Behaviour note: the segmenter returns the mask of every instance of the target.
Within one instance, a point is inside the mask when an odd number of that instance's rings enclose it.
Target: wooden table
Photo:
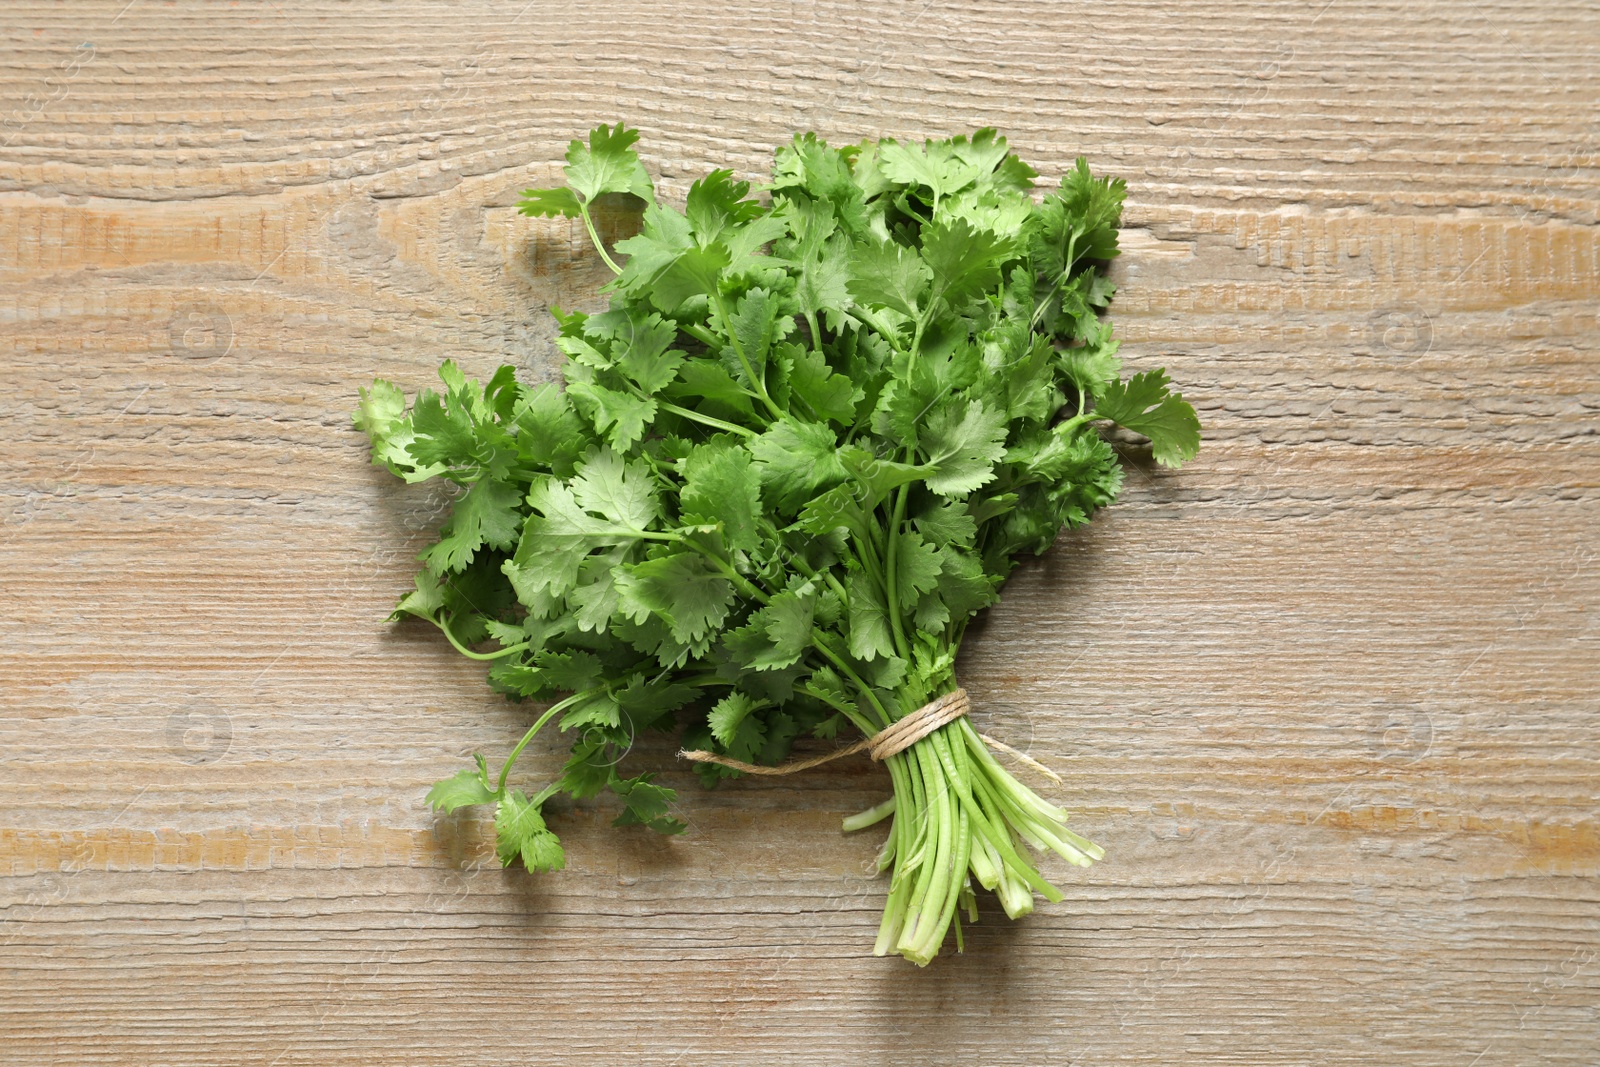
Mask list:
[[[6,6],[0,84],[0,285],[4,285],[3,664],[0,727],[0,1062],[7,1064],[1231,1064],[1584,1065],[1600,1063],[1598,480],[1600,30],[1594,5],[1341,0],[1292,3],[372,4],[17,1]],[[579,230],[514,214],[519,189],[554,181],[566,139],[618,117],[644,130],[643,155],[671,198],[713,165],[763,175],[773,146],[809,127],[836,141],[998,127],[1050,179],[1081,153],[1130,185],[1115,315],[1131,368],[1167,365],[1202,414],[1207,444],[1183,472],[1136,471],[1119,505],[1017,575],[964,654],[981,725],[1065,773],[1058,796],[1110,856],[1087,873],[1052,865],[1069,898],[1013,925],[988,901],[966,949],[924,970],[869,954],[884,886],[866,872],[878,835],[841,836],[839,818],[886,795],[885,777],[863,759],[795,779],[699,791],[679,768],[681,839],[612,830],[604,803],[560,816],[570,869],[540,878],[494,869],[483,826],[429,814],[422,792],[473,749],[502,754],[526,720],[427,627],[383,623],[445,498],[372,469],[349,418],[357,387],[378,374],[417,389],[447,355],[481,376],[505,360],[542,379],[557,366],[547,306],[592,306],[599,281]],[[540,746],[528,773],[548,771],[560,755]],[[665,740],[638,754],[671,766]]]

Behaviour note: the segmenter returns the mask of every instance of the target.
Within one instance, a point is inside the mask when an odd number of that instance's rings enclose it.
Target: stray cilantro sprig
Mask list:
[[[882,139],[836,149],[808,134],[779,150],[765,200],[724,169],[693,183],[682,210],[660,203],[622,125],[571,143],[565,188],[524,193],[523,213],[579,218],[615,275],[605,313],[556,312],[566,387],[520,384],[509,365],[480,385],[446,361],[440,391],[423,390],[409,407],[399,387],[381,380],[363,392],[355,423],[371,436],[374,460],[408,482],[444,477],[464,490],[397,614],[428,619],[465,655],[488,662],[490,683],[515,698],[552,701],[494,774],[483,760],[434,786],[427,800],[441,811],[492,803],[501,863],[553,871],[565,858],[541,811],[551,796],[615,795],[618,822],[676,834],[672,790],[618,769],[640,730],[683,728],[684,744],[755,764],[783,761],[796,737],[874,733],[955,687],[955,656],[970,618],[993,601],[1019,555],[1038,553],[1116,497],[1123,469],[1097,427],[1110,422],[1148,437],[1156,462],[1176,467],[1198,451],[1199,421],[1160,369],[1124,377],[1110,325],[1099,318],[1114,292],[1100,268],[1115,255],[1124,184],[1094,177],[1082,160],[1036,203],[1032,170],[991,130],[915,146]],[[845,823],[852,830],[894,817],[878,866],[893,871],[876,951],[928,963],[963,910],[976,918],[973,882],[994,891],[1012,918],[1062,894],[1039,873],[1026,845],[1087,866],[1102,850],[1065,827],[1067,815],[1005,771],[963,717],[885,760],[894,797]],[[530,740],[553,719],[573,740],[563,771],[532,796],[512,786],[511,770]],[[604,196],[631,198],[644,214],[639,234],[617,244],[620,265],[598,239],[590,207]],[[701,763],[707,785],[738,772]]]

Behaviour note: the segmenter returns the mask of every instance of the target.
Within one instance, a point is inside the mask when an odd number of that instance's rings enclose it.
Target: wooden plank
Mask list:
[[[1013,3],[639,4],[173,5],[16,2],[0,35],[0,346],[5,362],[0,556],[13,606],[0,620],[0,1061],[21,1063],[240,1064],[751,1062],[1593,1064],[1600,1055],[1600,822],[1596,818],[1596,524],[1600,517],[1600,226],[1600,33],[1587,3]],[[517,190],[553,180],[566,139],[616,117],[630,122],[668,198],[713,165],[757,176],[790,133],[923,137],[995,124],[1048,177],[1082,154],[1131,186],[1114,314],[1131,366],[1169,366],[1207,427],[1202,456],[1176,474],[1139,463],[1118,506],[1020,571],[969,640],[961,667],[985,727],[1064,772],[1058,795],[1110,857],[1085,873],[1052,866],[1069,899],[1012,924],[988,901],[966,951],[923,970],[868,955],[884,887],[868,873],[878,836],[842,837],[837,820],[887,791],[866,761],[703,793],[673,767],[688,834],[669,841],[611,829],[603,801],[557,814],[571,866],[551,878],[495,870],[483,825],[428,814],[421,793],[472,749],[501,753],[528,718],[427,632],[382,623],[445,499],[374,471],[347,419],[356,387],[378,374],[419,388],[446,354],[479,375],[508,360],[534,380],[555,372],[548,306],[592,307],[601,277],[572,225],[514,215]],[[650,737],[634,755],[670,767],[670,739]],[[557,751],[539,747],[528,773],[557,766]]]

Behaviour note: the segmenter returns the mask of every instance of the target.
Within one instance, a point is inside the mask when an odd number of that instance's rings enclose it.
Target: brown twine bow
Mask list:
[[[703,750],[680,751],[679,756],[693,761],[712,763],[746,773],[769,776],[781,776],[807,770],[865,750],[873,760],[880,762],[904,750],[941,727],[969,713],[971,704],[964,688],[957,687],[890,725],[871,737],[864,738],[849,746],[824,755],[774,766],[755,765]],[[978,737],[991,747],[1008,753],[1022,763],[1059,784],[1061,778],[1034,759],[979,732]]]

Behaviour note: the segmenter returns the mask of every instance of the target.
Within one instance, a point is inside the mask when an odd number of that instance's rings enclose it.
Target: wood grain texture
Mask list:
[[[1594,3],[1314,0],[1310,3],[952,2],[318,4],[13,1],[0,28],[1,555],[10,605],[0,623],[0,1064],[858,1064],[1385,1064],[1450,1067],[1600,1063],[1599,569],[1600,28]],[[566,139],[616,117],[642,128],[645,159],[671,198],[713,165],[758,176],[789,134],[932,136],[995,124],[1049,178],[1082,153],[1131,188],[1114,314],[1132,367],[1168,366],[1207,427],[1200,459],[1179,473],[1139,466],[1118,506],[1020,572],[969,641],[961,669],[981,726],[1064,772],[1059,797],[1110,856],[1086,873],[1054,866],[1068,899],[1013,925],[987,901],[965,952],[923,970],[868,955],[884,888],[865,871],[877,836],[841,837],[837,820],[887,792],[866,761],[703,793],[674,768],[689,833],[669,841],[611,829],[603,803],[557,815],[571,867],[553,878],[495,870],[481,825],[428,814],[422,792],[475,748],[502,753],[527,719],[430,632],[382,624],[444,499],[372,469],[348,418],[356,387],[378,374],[416,389],[448,355],[479,375],[508,360],[537,380],[555,372],[548,306],[592,307],[600,279],[573,226],[514,215],[517,190],[553,180]],[[670,744],[652,739],[635,756],[670,765]],[[542,747],[525,769],[543,774],[559,757]]]

